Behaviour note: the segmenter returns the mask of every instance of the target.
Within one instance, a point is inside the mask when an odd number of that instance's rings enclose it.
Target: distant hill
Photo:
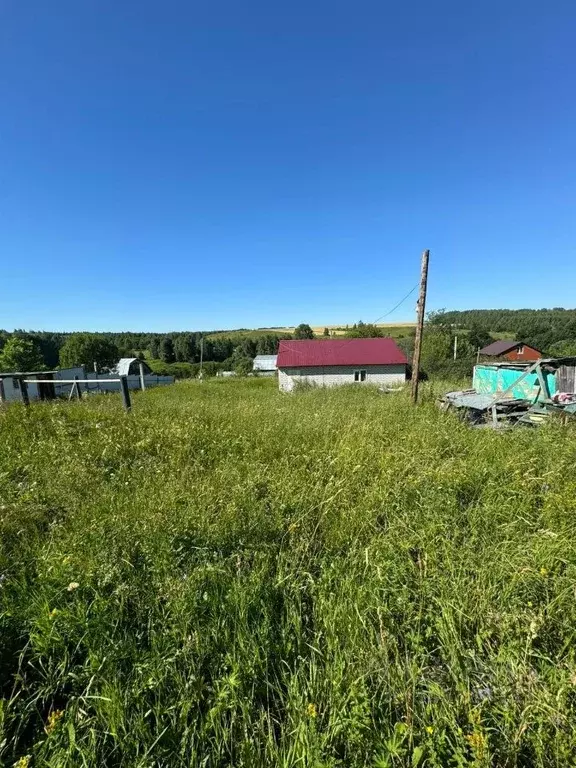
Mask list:
[[[504,309],[475,309],[456,311],[446,311],[441,314],[443,321],[467,328],[474,324],[478,324],[496,332],[515,332],[527,324],[562,326],[576,321],[576,309],[552,308],[554,309],[520,309],[516,310]]]
[[[253,329],[245,329],[225,330],[208,333],[206,338],[256,338],[270,334],[279,335],[288,335],[294,333],[295,326],[277,326]],[[397,338],[401,338],[410,334],[411,330],[415,327],[416,323],[403,322],[403,323],[376,324],[382,331],[385,335]],[[354,324],[344,325],[334,325],[328,324],[311,326],[316,335],[321,336],[325,328],[328,328],[331,336],[344,336],[349,328]]]
[[[502,309],[477,309],[436,313],[434,321],[452,325],[464,329],[481,328],[491,333],[494,338],[508,337],[522,341],[545,353],[553,355],[575,355],[576,345],[576,309],[553,308],[551,309],[520,309],[516,310]]]

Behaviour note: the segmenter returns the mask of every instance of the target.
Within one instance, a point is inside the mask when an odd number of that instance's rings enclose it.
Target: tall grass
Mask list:
[[[576,628],[576,431],[560,424],[502,434],[472,429],[435,409],[429,385],[423,385],[424,404],[413,410],[404,394],[383,395],[368,389],[313,390],[282,397],[271,380],[184,383],[136,395],[132,414],[124,416],[118,398],[101,396],[80,403],[38,404],[26,411],[18,403],[0,411],[0,764],[5,766],[234,767],[566,766],[575,764]]]

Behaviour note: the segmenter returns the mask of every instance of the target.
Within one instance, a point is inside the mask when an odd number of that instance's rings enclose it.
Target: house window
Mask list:
[[[517,347],[517,354],[519,355],[523,355],[524,353],[524,346],[525,345],[521,344]]]
[[[357,382],[362,382],[366,381],[367,374],[366,370],[355,370],[354,373],[354,381]]]

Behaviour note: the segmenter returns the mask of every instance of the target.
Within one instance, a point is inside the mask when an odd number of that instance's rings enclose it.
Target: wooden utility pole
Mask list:
[[[200,343],[200,363],[199,378],[201,382],[203,379],[203,358],[204,340],[202,335]]]
[[[455,333],[454,340],[453,358],[455,362],[457,359],[458,341],[458,337]]]
[[[422,255],[420,288],[417,309],[417,321],[414,352],[412,364],[412,369],[411,392],[413,405],[417,403],[418,395],[419,373],[422,340],[426,298],[429,257],[429,250],[425,250]]]

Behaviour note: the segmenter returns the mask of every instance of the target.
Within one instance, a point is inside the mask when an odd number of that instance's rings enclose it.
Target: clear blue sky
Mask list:
[[[173,330],[370,321],[386,312],[417,282],[422,248],[432,249],[428,308],[576,306],[576,3],[521,0],[382,2],[222,0],[200,3],[179,0],[0,0],[0,328],[126,330]],[[412,298],[388,319],[412,319],[415,305]]]

